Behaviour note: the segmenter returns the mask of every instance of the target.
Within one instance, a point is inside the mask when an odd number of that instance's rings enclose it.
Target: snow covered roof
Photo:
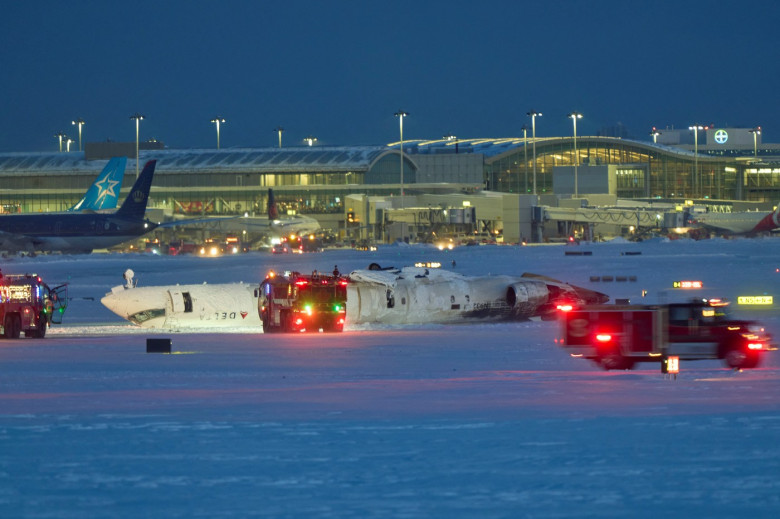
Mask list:
[[[139,161],[158,160],[158,172],[189,173],[206,170],[212,173],[226,172],[261,171],[366,171],[377,158],[390,151],[384,146],[347,146],[343,147],[305,147],[206,150],[141,150]],[[108,160],[87,161],[81,152],[65,153],[10,153],[0,154],[0,173],[45,171],[52,173],[80,172],[93,170],[98,173]],[[135,162],[131,158],[128,168]]]

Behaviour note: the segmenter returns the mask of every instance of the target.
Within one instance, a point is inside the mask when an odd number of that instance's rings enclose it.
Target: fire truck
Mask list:
[[[0,272],[0,337],[11,339],[19,338],[22,332],[27,337],[43,338],[46,334],[47,329],[52,323],[61,324],[63,315],[67,304],[67,285],[61,285],[52,289],[35,274],[13,275],[4,275]]]
[[[324,274],[314,271],[309,276],[296,272],[286,272],[280,275],[271,272],[261,284],[258,302],[258,309],[265,333],[288,332],[342,332],[346,315],[346,294],[347,280],[336,272],[332,275]]]
[[[605,369],[631,369],[637,361],[661,361],[675,355],[680,360],[723,359],[726,365],[735,369],[757,367],[765,351],[776,349],[770,336],[761,325],[753,321],[731,319],[727,302],[717,299],[696,299],[688,302],[659,305],[597,305],[561,312],[561,335],[558,343],[572,355],[589,359]]]

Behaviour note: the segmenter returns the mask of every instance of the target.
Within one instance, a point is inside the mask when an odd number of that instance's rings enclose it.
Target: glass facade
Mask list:
[[[618,168],[617,193],[619,197],[697,198],[728,199],[758,201],[776,201],[780,196],[780,168],[755,168],[726,157],[709,157],[658,146],[614,138],[577,137],[577,152],[580,167],[608,164],[640,166],[647,170],[646,178],[639,178],[638,168]],[[524,152],[522,145],[499,155],[486,158],[485,170],[486,186],[490,189],[503,192],[532,192],[533,160],[531,150]],[[572,138],[538,139],[536,147],[537,194],[553,194],[552,167],[574,165],[574,147]]]

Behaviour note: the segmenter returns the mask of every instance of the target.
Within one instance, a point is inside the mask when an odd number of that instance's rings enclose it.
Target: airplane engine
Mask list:
[[[516,318],[525,318],[533,316],[538,308],[548,302],[549,296],[548,286],[545,282],[536,280],[527,280],[518,282],[510,285],[507,289],[506,294],[506,302],[511,308],[512,315]]]

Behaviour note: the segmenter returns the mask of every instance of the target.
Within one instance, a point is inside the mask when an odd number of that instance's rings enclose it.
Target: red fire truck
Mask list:
[[[330,332],[342,332],[346,315],[346,292],[347,280],[336,273],[329,275],[314,272],[308,276],[295,272],[287,272],[281,275],[271,272],[261,284],[258,311],[263,324],[264,333],[317,331]]]
[[[22,332],[28,337],[44,338],[50,323],[60,324],[67,304],[67,285],[63,285],[50,289],[37,274],[11,275],[4,275],[0,274],[0,337],[11,339],[19,338]]]
[[[558,343],[572,355],[590,359],[605,369],[631,369],[637,361],[661,361],[670,356],[677,356],[680,360],[723,359],[730,368],[752,368],[758,365],[764,352],[776,349],[769,334],[757,322],[733,319],[729,316],[727,303],[717,299],[697,299],[689,302],[660,305],[595,305],[561,313],[562,333]]]

